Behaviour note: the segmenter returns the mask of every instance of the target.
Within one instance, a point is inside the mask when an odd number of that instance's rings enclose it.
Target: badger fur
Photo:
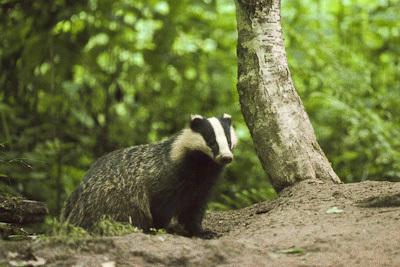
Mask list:
[[[226,164],[230,163],[233,158],[232,150],[237,142],[230,115],[225,114],[221,117],[205,118],[199,115],[191,115],[190,127],[183,130],[166,140],[155,144],[148,144],[130,147],[112,152],[98,159],[90,168],[85,176],[83,181],[71,195],[67,201],[62,214],[62,220],[84,228],[90,229],[102,216],[107,216],[117,221],[127,222],[145,230],[152,228],[166,228],[174,216],[188,234],[198,234],[202,232],[201,224],[208,196],[212,187]]]

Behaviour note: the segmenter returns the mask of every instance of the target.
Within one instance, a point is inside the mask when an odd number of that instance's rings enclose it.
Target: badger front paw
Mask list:
[[[204,239],[212,239],[218,237],[218,234],[208,229],[204,229],[200,226],[197,226],[192,228],[186,229],[187,233],[187,236],[194,237],[198,237]]]
[[[184,228],[187,233],[187,235],[192,236],[197,236],[201,235],[204,231],[201,225],[199,224],[190,224],[188,225],[184,225]]]

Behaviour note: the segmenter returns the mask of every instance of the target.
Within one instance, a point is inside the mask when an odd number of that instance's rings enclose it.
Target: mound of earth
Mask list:
[[[366,182],[351,184],[340,184],[334,185],[317,181],[305,181],[283,191],[278,199],[270,202],[265,202],[239,210],[208,214],[204,224],[206,228],[217,233],[217,237],[211,240],[184,237],[170,234],[150,235],[139,233],[130,234],[125,236],[83,239],[71,244],[52,241],[0,242],[0,264],[17,264],[22,262],[31,266],[102,266],[106,267],[119,266],[400,266],[400,183],[380,182]]]

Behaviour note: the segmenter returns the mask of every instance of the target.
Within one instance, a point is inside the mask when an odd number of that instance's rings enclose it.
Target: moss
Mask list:
[[[136,227],[128,223],[117,222],[107,217],[103,217],[100,221],[93,226],[92,230],[93,234],[97,235],[106,236],[117,236],[124,235],[132,233],[140,232],[139,228]]]
[[[39,239],[47,241],[58,241],[66,244],[75,243],[79,240],[86,239],[92,236],[84,229],[67,223],[62,223],[54,218],[46,218],[45,227],[47,230],[45,234],[39,236]]]
[[[91,228],[90,232],[84,229],[65,222],[61,222],[54,218],[48,218],[46,219],[44,228],[46,229],[45,234],[38,236],[38,238],[46,243],[61,244],[74,247],[78,247],[83,244],[98,240],[102,241],[106,240],[102,237],[113,236],[119,236],[142,231],[128,223],[117,222],[106,217],[104,217]],[[161,231],[156,231],[155,234],[161,233]]]
[[[162,235],[167,233],[165,229],[160,229],[150,228],[150,232],[148,233],[155,235]]]
[[[82,228],[65,222],[61,222],[57,219],[48,216],[40,229],[45,233],[37,236],[38,239],[45,243],[57,244],[61,244],[74,247],[77,247],[88,242],[105,239],[102,237],[115,236],[119,236],[134,233],[143,232],[140,229],[128,223],[117,222],[107,217],[104,217],[90,229],[90,232]],[[150,229],[149,234],[160,235],[167,233],[164,229]]]

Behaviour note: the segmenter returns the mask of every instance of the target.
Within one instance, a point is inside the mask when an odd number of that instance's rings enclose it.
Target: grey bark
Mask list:
[[[333,170],[325,155],[317,142],[314,131],[291,79],[282,35],[280,11],[280,0],[236,0],[237,14],[238,43],[237,47],[238,63],[238,89],[242,112],[255,144],[257,154],[274,187],[279,191],[299,181],[307,179],[317,179],[339,183],[340,180]]]

